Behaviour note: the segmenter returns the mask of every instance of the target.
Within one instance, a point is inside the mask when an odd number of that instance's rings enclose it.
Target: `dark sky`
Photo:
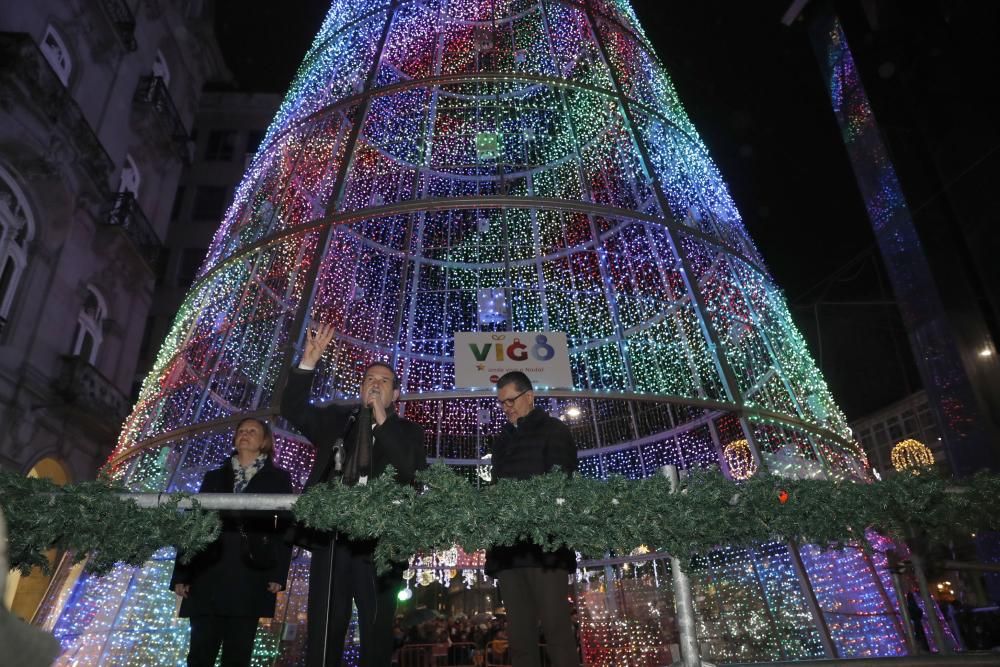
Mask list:
[[[784,289],[793,313],[841,406],[852,420],[905,395],[913,381],[912,362],[896,309],[878,304],[888,299],[880,283],[882,274],[872,234],[804,26],[786,27],[779,22],[789,0],[668,2],[663,0],[633,0],[638,16],[675,83],[682,101],[720,168],[749,229],[779,285]],[[240,88],[284,93],[328,6],[325,0],[300,0],[286,4],[265,0],[217,0],[217,32],[228,64]]]

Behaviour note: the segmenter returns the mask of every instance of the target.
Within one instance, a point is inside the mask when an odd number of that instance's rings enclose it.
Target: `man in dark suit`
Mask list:
[[[221,646],[223,667],[242,667],[250,664],[254,639],[260,617],[274,617],[277,593],[286,585],[292,547],[282,539],[286,528],[276,515],[223,514],[221,534],[216,541],[186,564],[176,561],[170,587],[182,600],[179,616],[190,618],[191,632],[187,664],[191,667],[214,667]],[[269,424],[255,418],[246,418],[237,425],[234,441],[236,453],[220,467],[205,473],[199,493],[293,493],[289,474],[273,465],[274,440]]]
[[[554,667],[580,667],[571,618],[568,575],[576,569],[575,554],[565,547],[549,553],[527,540],[514,545],[494,547],[487,552],[485,572],[499,580],[499,593],[506,607],[510,638],[510,660],[515,667],[541,667],[538,629],[540,621],[544,633],[550,664]],[[523,372],[513,371],[502,376],[497,383],[497,396],[508,422],[494,439],[492,457],[492,479],[525,479],[550,472],[556,466],[569,475],[577,470],[576,449],[569,428],[562,422],[535,406],[532,383]]]
[[[390,463],[396,471],[396,481],[401,484],[413,484],[415,472],[427,466],[422,427],[395,414],[394,404],[399,397],[400,384],[393,367],[380,362],[370,365],[364,372],[361,387],[361,406],[331,405],[320,407],[308,403],[317,363],[334,336],[333,326],[323,325],[307,332],[305,349],[298,367],[292,370],[282,397],[281,414],[317,447],[316,461],[305,488],[339,478],[347,485],[367,484],[367,479],[381,475]],[[312,552],[308,609],[307,667],[340,667],[353,599],[358,609],[361,646],[360,667],[390,667],[393,642],[392,629],[398,590],[402,587],[403,564],[385,574],[377,575],[373,559],[375,541],[358,541],[330,534],[308,534],[308,546]]]

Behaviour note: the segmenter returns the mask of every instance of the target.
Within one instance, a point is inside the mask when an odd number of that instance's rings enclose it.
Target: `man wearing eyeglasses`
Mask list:
[[[510,659],[514,667],[541,667],[538,626],[540,622],[546,641],[546,649],[551,667],[576,667],[580,665],[571,618],[568,577],[576,568],[575,553],[564,547],[549,553],[527,540],[514,545],[494,547],[487,552],[485,571],[499,580],[499,593],[506,607],[510,639]],[[543,409],[536,407],[532,384],[524,372],[514,371],[503,375],[497,383],[497,396],[508,422],[494,439],[492,457],[493,479],[525,479],[550,472],[555,466],[570,475],[577,470],[576,449],[569,428],[561,421],[548,415]]]

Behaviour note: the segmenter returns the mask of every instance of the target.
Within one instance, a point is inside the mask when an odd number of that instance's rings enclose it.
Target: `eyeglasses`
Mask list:
[[[511,398],[507,399],[498,399],[498,402],[501,406],[509,408],[513,406],[517,400],[519,398],[529,391],[531,390],[528,389],[521,392],[515,396]]]

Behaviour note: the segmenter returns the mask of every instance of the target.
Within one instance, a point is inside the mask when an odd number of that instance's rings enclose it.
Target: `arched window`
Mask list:
[[[27,264],[27,245],[34,238],[34,223],[33,216],[23,192],[13,177],[7,170],[0,166],[0,328],[6,325],[22,277]]]
[[[127,154],[125,159],[125,163],[122,169],[119,188],[119,192],[130,192],[133,196],[137,197],[141,178],[140,173],[132,156]]]
[[[79,315],[73,342],[72,354],[81,358],[91,365],[95,364],[98,352],[103,339],[103,326],[107,313],[106,302],[98,290],[92,286],[88,286],[87,295]]]
[[[170,80],[170,71],[166,60],[162,52],[158,50],[152,67],[152,75],[161,79],[163,82],[165,88],[169,88]]]
[[[13,570],[7,575],[6,591],[0,588],[4,603],[15,615],[29,620],[35,614],[52,578],[52,574],[45,574],[41,568],[35,566],[29,575],[21,575],[17,569]],[[34,467],[28,472],[27,477],[49,479],[58,486],[63,486],[71,481],[71,473],[63,460],[47,457],[36,463]],[[56,549],[49,549],[46,554],[50,570],[54,571],[60,555]]]
[[[55,28],[49,25],[46,30],[40,45],[41,51],[64,85],[68,85],[70,74],[72,70],[72,60],[64,41]]]

